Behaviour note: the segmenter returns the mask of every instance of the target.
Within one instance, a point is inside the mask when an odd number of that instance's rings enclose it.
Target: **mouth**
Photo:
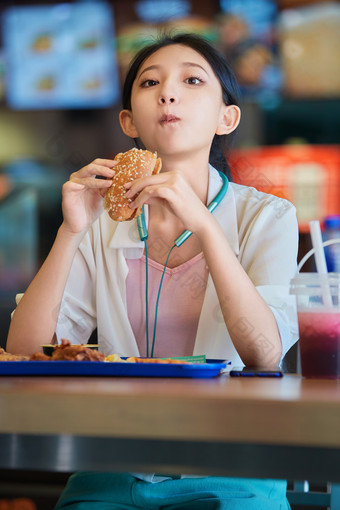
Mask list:
[[[165,114],[160,118],[160,122],[162,125],[173,124],[179,121],[180,119],[174,115],[170,114]]]

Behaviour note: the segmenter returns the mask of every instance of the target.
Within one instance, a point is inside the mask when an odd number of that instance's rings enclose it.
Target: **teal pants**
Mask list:
[[[151,483],[136,478],[129,474],[86,472],[81,472],[71,476],[54,510],[135,510],[139,509],[156,510],[279,510],[289,510],[290,506],[286,498],[286,482],[281,480],[262,480],[215,477],[176,479],[167,480],[157,483]]]

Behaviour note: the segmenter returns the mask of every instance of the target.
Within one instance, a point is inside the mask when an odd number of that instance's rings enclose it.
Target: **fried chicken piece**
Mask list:
[[[72,345],[68,340],[62,339],[62,343],[55,346],[52,356],[48,359],[57,360],[92,361],[102,361],[105,359],[105,355],[101,353],[97,350],[93,350],[89,348],[84,345]]]
[[[0,348],[0,361],[49,361],[53,360],[98,361],[104,361],[105,355],[96,350],[92,350],[84,345],[71,345],[70,341],[63,339],[61,344],[55,346],[52,356],[49,356],[41,352],[36,352],[29,356],[27,355],[19,355],[7,353],[3,348]]]
[[[31,361],[47,361],[51,360],[50,356],[44,355],[46,354],[39,352],[35,352],[37,353],[32,354],[29,359]]]

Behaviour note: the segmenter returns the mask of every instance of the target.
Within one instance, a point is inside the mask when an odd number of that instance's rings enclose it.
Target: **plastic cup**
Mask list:
[[[340,375],[340,274],[336,273],[321,274],[317,273],[299,273],[291,282],[291,288],[290,293],[296,295],[299,332],[299,340],[301,367],[302,376],[309,378],[316,378],[339,379]],[[331,299],[331,303],[325,300],[324,289],[327,285]]]

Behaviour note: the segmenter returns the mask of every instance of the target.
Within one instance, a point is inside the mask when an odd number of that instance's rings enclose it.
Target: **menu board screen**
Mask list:
[[[4,13],[2,20],[4,51],[6,62],[6,100],[9,106],[15,109],[96,108],[112,106],[119,98],[119,80],[115,47],[113,10],[105,3],[100,1],[57,5],[10,7]]]

